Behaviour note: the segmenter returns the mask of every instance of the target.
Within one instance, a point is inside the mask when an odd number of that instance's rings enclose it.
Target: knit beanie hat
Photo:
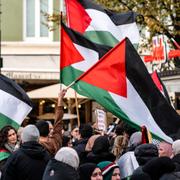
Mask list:
[[[64,162],[64,163],[69,165],[70,166],[71,166],[76,169],[78,168],[79,164],[79,158],[77,153],[73,148],[67,147],[63,147],[56,153],[55,158],[57,161]]]
[[[173,142],[172,147],[174,155],[180,154],[180,140],[177,140]]]
[[[97,166],[101,169],[103,177],[104,180],[111,180],[112,175],[115,168],[119,168],[119,167],[116,163],[109,161],[103,161],[97,164]]]
[[[22,136],[21,134],[21,139],[23,143],[25,142],[34,141],[38,141],[40,136],[39,132],[36,126],[34,125],[27,125],[24,129],[23,127]]]
[[[93,172],[97,167],[98,166],[94,163],[85,163],[81,165],[80,164],[79,170],[80,180],[91,180],[91,177]]]

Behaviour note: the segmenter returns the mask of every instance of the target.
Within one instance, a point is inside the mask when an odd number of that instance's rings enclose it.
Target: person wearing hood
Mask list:
[[[78,169],[79,174],[80,178],[79,180],[103,180],[103,178],[101,170],[95,163],[85,163],[81,165],[80,166]]]
[[[4,167],[2,176],[1,180],[15,180],[13,179],[20,180],[41,180],[46,166],[50,158],[49,154],[48,153],[44,148],[43,146],[38,143],[39,137],[40,137],[39,132],[35,125],[27,125],[23,130],[21,138],[22,142],[21,146],[15,153],[10,156]]]
[[[97,164],[97,166],[101,169],[103,177],[103,180],[121,180],[120,174],[120,170],[118,165],[114,162],[108,161],[103,161]]]

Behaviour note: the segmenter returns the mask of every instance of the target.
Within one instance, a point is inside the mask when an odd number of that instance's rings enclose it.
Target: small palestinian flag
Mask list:
[[[22,122],[28,114],[32,109],[32,105],[31,101],[22,88],[14,81],[1,74],[0,77],[0,128],[4,127],[6,125],[11,125],[16,128],[18,128],[21,124]]]

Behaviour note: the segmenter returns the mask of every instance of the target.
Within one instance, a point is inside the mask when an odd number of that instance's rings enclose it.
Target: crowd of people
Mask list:
[[[125,124],[120,124],[115,127],[114,131],[108,134],[98,131],[90,124],[81,125],[80,127],[76,126],[71,130],[71,132],[63,130],[63,124],[62,120],[63,114],[63,98],[66,92],[64,89],[59,94],[55,116],[55,120],[53,126],[50,122],[39,120],[34,124],[30,124],[24,127],[19,128],[17,132],[12,126],[7,125],[0,130],[0,165],[1,179],[4,180],[121,180],[125,179],[134,180],[175,180],[180,179],[180,140],[173,141],[173,144],[163,141],[156,141],[156,143],[143,142],[143,136],[142,132],[129,127]]]

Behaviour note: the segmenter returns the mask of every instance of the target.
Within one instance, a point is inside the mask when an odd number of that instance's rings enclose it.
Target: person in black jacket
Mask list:
[[[73,147],[76,151],[78,155],[80,160],[80,164],[86,163],[87,161],[87,153],[85,149],[86,147],[86,145],[89,139],[93,134],[93,129],[90,124],[85,124],[81,125],[81,126],[79,130],[80,130],[80,139],[77,141],[75,146]]]
[[[47,152],[42,145],[39,144],[38,141],[40,135],[38,129],[33,125],[27,125],[23,130],[21,140],[22,138],[22,144],[20,148],[13,154],[11,155],[5,165],[1,180],[41,180],[44,172],[44,170],[50,158],[49,154]]]
[[[77,169],[79,166],[79,158],[77,153],[73,148],[69,147],[62,147],[56,154],[54,158],[50,160],[46,168],[43,176],[43,180],[77,180],[79,179],[79,175],[78,174]]]
[[[180,139],[179,139],[175,141],[174,141],[172,145],[173,155],[172,160],[176,167],[175,171],[177,172],[180,171]]]
[[[142,172],[142,166],[144,165],[152,159],[156,157],[158,157],[158,147],[157,149],[156,145],[152,144],[142,144],[138,146],[135,149],[134,153],[137,161],[139,165],[139,167],[138,168],[134,170],[133,174],[137,174]]]

